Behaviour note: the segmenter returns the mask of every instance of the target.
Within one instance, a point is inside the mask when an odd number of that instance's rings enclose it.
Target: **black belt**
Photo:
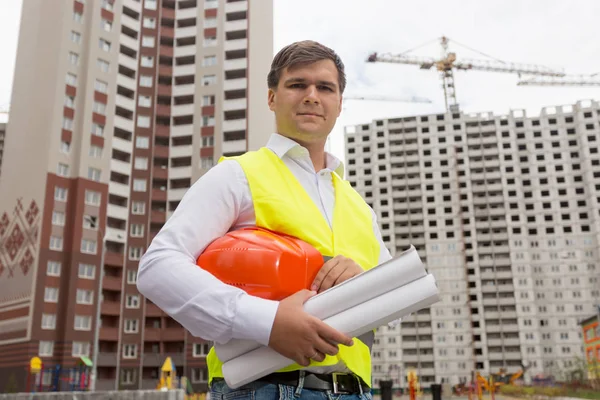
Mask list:
[[[323,374],[319,374],[307,371],[303,371],[305,375],[302,387],[307,389],[327,391],[331,391],[336,394],[350,394],[364,392],[370,392],[370,387],[366,384],[356,375],[341,373]],[[291,372],[272,373],[256,381],[293,386],[300,386],[300,371],[289,371]],[[220,380],[223,378],[214,378],[214,380]]]

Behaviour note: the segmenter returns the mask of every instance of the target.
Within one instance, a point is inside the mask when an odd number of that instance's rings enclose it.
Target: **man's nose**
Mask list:
[[[316,87],[311,85],[312,86],[308,86],[306,92],[304,100],[305,103],[319,103],[318,91],[317,91]]]

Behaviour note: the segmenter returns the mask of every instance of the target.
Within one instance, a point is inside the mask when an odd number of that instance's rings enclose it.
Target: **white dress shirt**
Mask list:
[[[239,163],[233,160],[225,160],[212,168],[189,188],[177,208],[154,239],[140,261],[137,284],[139,291],[169,315],[179,322],[195,336],[222,344],[233,338],[254,340],[267,346],[278,305],[277,301],[263,299],[248,295],[241,289],[222,283],[211,274],[196,265],[197,258],[211,242],[232,230],[255,225],[255,214],[251,195],[246,177]],[[334,204],[334,191],[331,174],[335,172],[342,178],[344,171],[341,161],[329,153],[326,154],[326,168],[316,173],[307,150],[292,140],[274,133],[266,146],[282,159],[310,196],[331,226]],[[381,234],[373,212],[373,229],[380,243],[379,264],[392,258],[381,238]]]

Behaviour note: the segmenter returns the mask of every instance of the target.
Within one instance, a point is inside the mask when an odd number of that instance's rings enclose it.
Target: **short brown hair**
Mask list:
[[[267,78],[268,87],[271,89],[277,88],[282,71],[287,68],[292,68],[297,66],[310,64],[318,61],[330,59],[335,65],[338,72],[338,84],[340,89],[340,93],[343,93],[346,85],[346,78],[344,69],[344,65],[340,57],[332,49],[317,42],[308,40],[293,43],[285,47],[278,52],[272,61],[271,68]]]

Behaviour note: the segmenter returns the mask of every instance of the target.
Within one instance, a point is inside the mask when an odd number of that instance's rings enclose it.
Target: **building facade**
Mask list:
[[[4,144],[6,133],[6,123],[0,123],[0,175],[1,177],[2,169],[2,162],[4,150]]]
[[[396,328],[383,327],[379,330],[374,351],[374,379],[395,379],[395,385],[406,387],[406,372],[414,368],[423,386],[444,382],[454,384],[471,380],[473,370],[485,375],[504,369],[510,373],[519,371],[523,364],[529,368],[527,376],[539,373],[556,375],[574,366],[575,357],[584,355],[578,321],[594,311],[594,304],[600,303],[600,256],[598,252],[600,228],[600,102],[583,101],[570,106],[544,108],[539,116],[529,117],[522,110],[499,116],[489,113],[424,115],[373,121],[367,124],[347,127],[345,135],[347,178],[375,210],[386,243],[393,255],[414,244],[428,269],[437,279],[442,297],[440,303],[407,318]]]
[[[25,391],[26,366],[32,357],[40,356],[47,370],[58,364],[67,371],[83,356],[98,362],[96,389],[132,389],[157,387],[159,368],[170,355],[179,376],[187,376],[198,391],[206,387],[205,356],[210,345],[194,337],[136,291],[137,262],[190,186],[223,155],[237,155],[264,145],[275,126],[266,102],[266,78],[273,54],[272,5],[270,1],[226,0],[24,0],[8,129],[19,134],[6,138],[0,193],[0,305],[0,391],[9,379]],[[49,374],[45,372],[44,385],[51,384]]]
[[[600,305],[598,305],[598,314],[585,319],[580,322],[583,337],[585,361],[587,365],[588,379],[600,381]]]

